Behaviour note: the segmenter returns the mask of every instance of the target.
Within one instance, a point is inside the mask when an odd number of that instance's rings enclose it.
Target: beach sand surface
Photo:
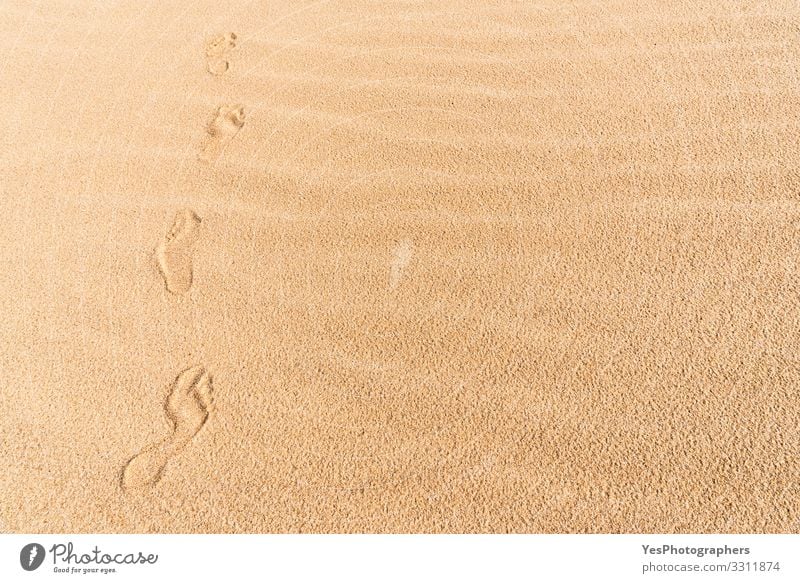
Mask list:
[[[800,532],[800,6],[792,0],[429,1],[5,0],[0,7],[0,446],[0,531],[141,533],[382,532]]]

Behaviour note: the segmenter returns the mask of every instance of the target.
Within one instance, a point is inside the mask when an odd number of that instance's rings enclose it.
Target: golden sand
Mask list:
[[[793,1],[411,1],[5,0],[0,5],[0,146],[0,530],[14,532],[788,532],[800,529],[800,5]]]

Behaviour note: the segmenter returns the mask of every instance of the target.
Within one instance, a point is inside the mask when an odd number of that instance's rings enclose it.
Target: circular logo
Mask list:
[[[27,571],[32,571],[38,568],[43,562],[45,558],[45,550],[43,546],[37,543],[30,543],[23,547],[20,553],[20,563],[23,569]]]

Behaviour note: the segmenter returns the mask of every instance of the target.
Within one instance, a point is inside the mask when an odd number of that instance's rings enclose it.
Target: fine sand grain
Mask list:
[[[5,0],[0,4],[0,315],[0,526],[21,532],[799,532],[800,517],[800,5],[794,1],[282,0],[265,1]]]

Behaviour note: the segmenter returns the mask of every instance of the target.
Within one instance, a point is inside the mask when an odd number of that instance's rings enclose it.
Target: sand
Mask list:
[[[0,144],[0,530],[7,532],[798,532],[800,523],[800,7],[795,1],[411,1],[5,0],[0,6]]]

